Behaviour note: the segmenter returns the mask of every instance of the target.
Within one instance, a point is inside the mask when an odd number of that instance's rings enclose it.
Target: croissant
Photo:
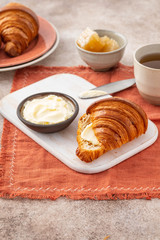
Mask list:
[[[116,148],[120,147],[124,144],[138,137],[146,132],[148,125],[148,119],[146,114],[142,108],[138,105],[128,100],[122,98],[116,97],[111,97],[98,101],[94,103],[87,109],[85,114],[80,117],[78,124],[77,137],[78,147],[76,151],[76,155],[83,161],[90,162],[96,159],[106,152]]]
[[[30,9],[21,4],[15,3],[10,3],[3,7],[0,11],[0,33],[2,40],[5,44],[5,52],[10,56],[14,57],[20,55],[29,45],[32,40],[37,36],[39,27],[38,18],[34,12]]]

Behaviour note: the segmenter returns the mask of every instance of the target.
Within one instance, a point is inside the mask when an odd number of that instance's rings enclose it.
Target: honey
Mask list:
[[[110,38],[107,36],[100,37],[97,33],[98,32],[93,31],[89,28],[86,28],[81,34],[78,40],[77,41],[78,46],[85,50],[95,52],[108,52],[113,51],[119,48],[118,42],[111,38]]]

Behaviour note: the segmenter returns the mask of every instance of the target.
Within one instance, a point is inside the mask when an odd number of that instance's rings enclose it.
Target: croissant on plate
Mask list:
[[[32,10],[21,4],[15,3],[9,3],[4,7],[0,9],[0,33],[3,43],[4,41],[5,47],[5,52],[10,56],[14,57],[20,55],[29,45],[32,40],[37,36],[39,27],[38,17],[36,15]]]
[[[77,156],[83,161],[90,162],[99,157],[106,152],[116,148],[120,147],[124,144],[138,137],[146,132],[148,125],[148,119],[146,114],[142,108],[138,105],[128,100],[122,98],[116,97],[111,97],[98,101],[94,103],[87,109],[85,114],[80,117],[78,124],[77,137],[78,147],[76,151]]]

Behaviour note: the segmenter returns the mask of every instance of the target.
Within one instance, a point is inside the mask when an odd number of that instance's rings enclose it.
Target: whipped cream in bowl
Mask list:
[[[77,102],[70,96],[69,95],[58,92],[43,92],[41,93],[35,94],[28,97],[23,100],[18,106],[17,111],[17,115],[20,120],[28,127],[38,132],[47,133],[51,133],[60,131],[64,129],[70,125],[71,123],[76,117],[79,111],[79,107]]]

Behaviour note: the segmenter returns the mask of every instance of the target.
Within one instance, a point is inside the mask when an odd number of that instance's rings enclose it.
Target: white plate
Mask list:
[[[12,66],[8,67],[2,67],[0,68],[0,72],[9,71],[18,69],[30,66],[31,65],[35,64],[43,60],[53,53],[56,49],[59,43],[59,34],[56,28],[53,24],[50,23],[53,27],[56,33],[56,41],[55,43],[46,53],[39,57],[31,61],[25,63]]]
[[[77,146],[76,136],[77,134],[77,128],[78,120],[81,115],[85,113],[86,108],[96,100],[92,99],[84,100],[78,98],[79,93],[94,87],[95,86],[84,79],[72,74],[57,74],[30,85],[12,93],[3,98],[0,103],[0,111],[2,115],[35,141],[49,152],[55,156],[61,161],[69,167],[79,172],[86,173],[97,173],[108,169],[130,157],[139,152],[143,150],[155,142],[157,138],[158,134],[158,130],[153,122],[149,121],[148,129],[145,134],[134,140],[124,145],[120,148],[110,151],[106,153],[96,160],[90,163],[83,162],[77,157],[75,153]],[[54,91],[66,93],[76,99],[79,105],[80,109],[79,113],[75,120],[69,127],[62,131],[57,133],[50,134],[46,134],[38,133],[26,127],[17,117],[16,112],[17,107],[21,100],[32,94],[40,92],[44,92],[45,91]],[[101,99],[107,97],[105,96],[98,98]]]

